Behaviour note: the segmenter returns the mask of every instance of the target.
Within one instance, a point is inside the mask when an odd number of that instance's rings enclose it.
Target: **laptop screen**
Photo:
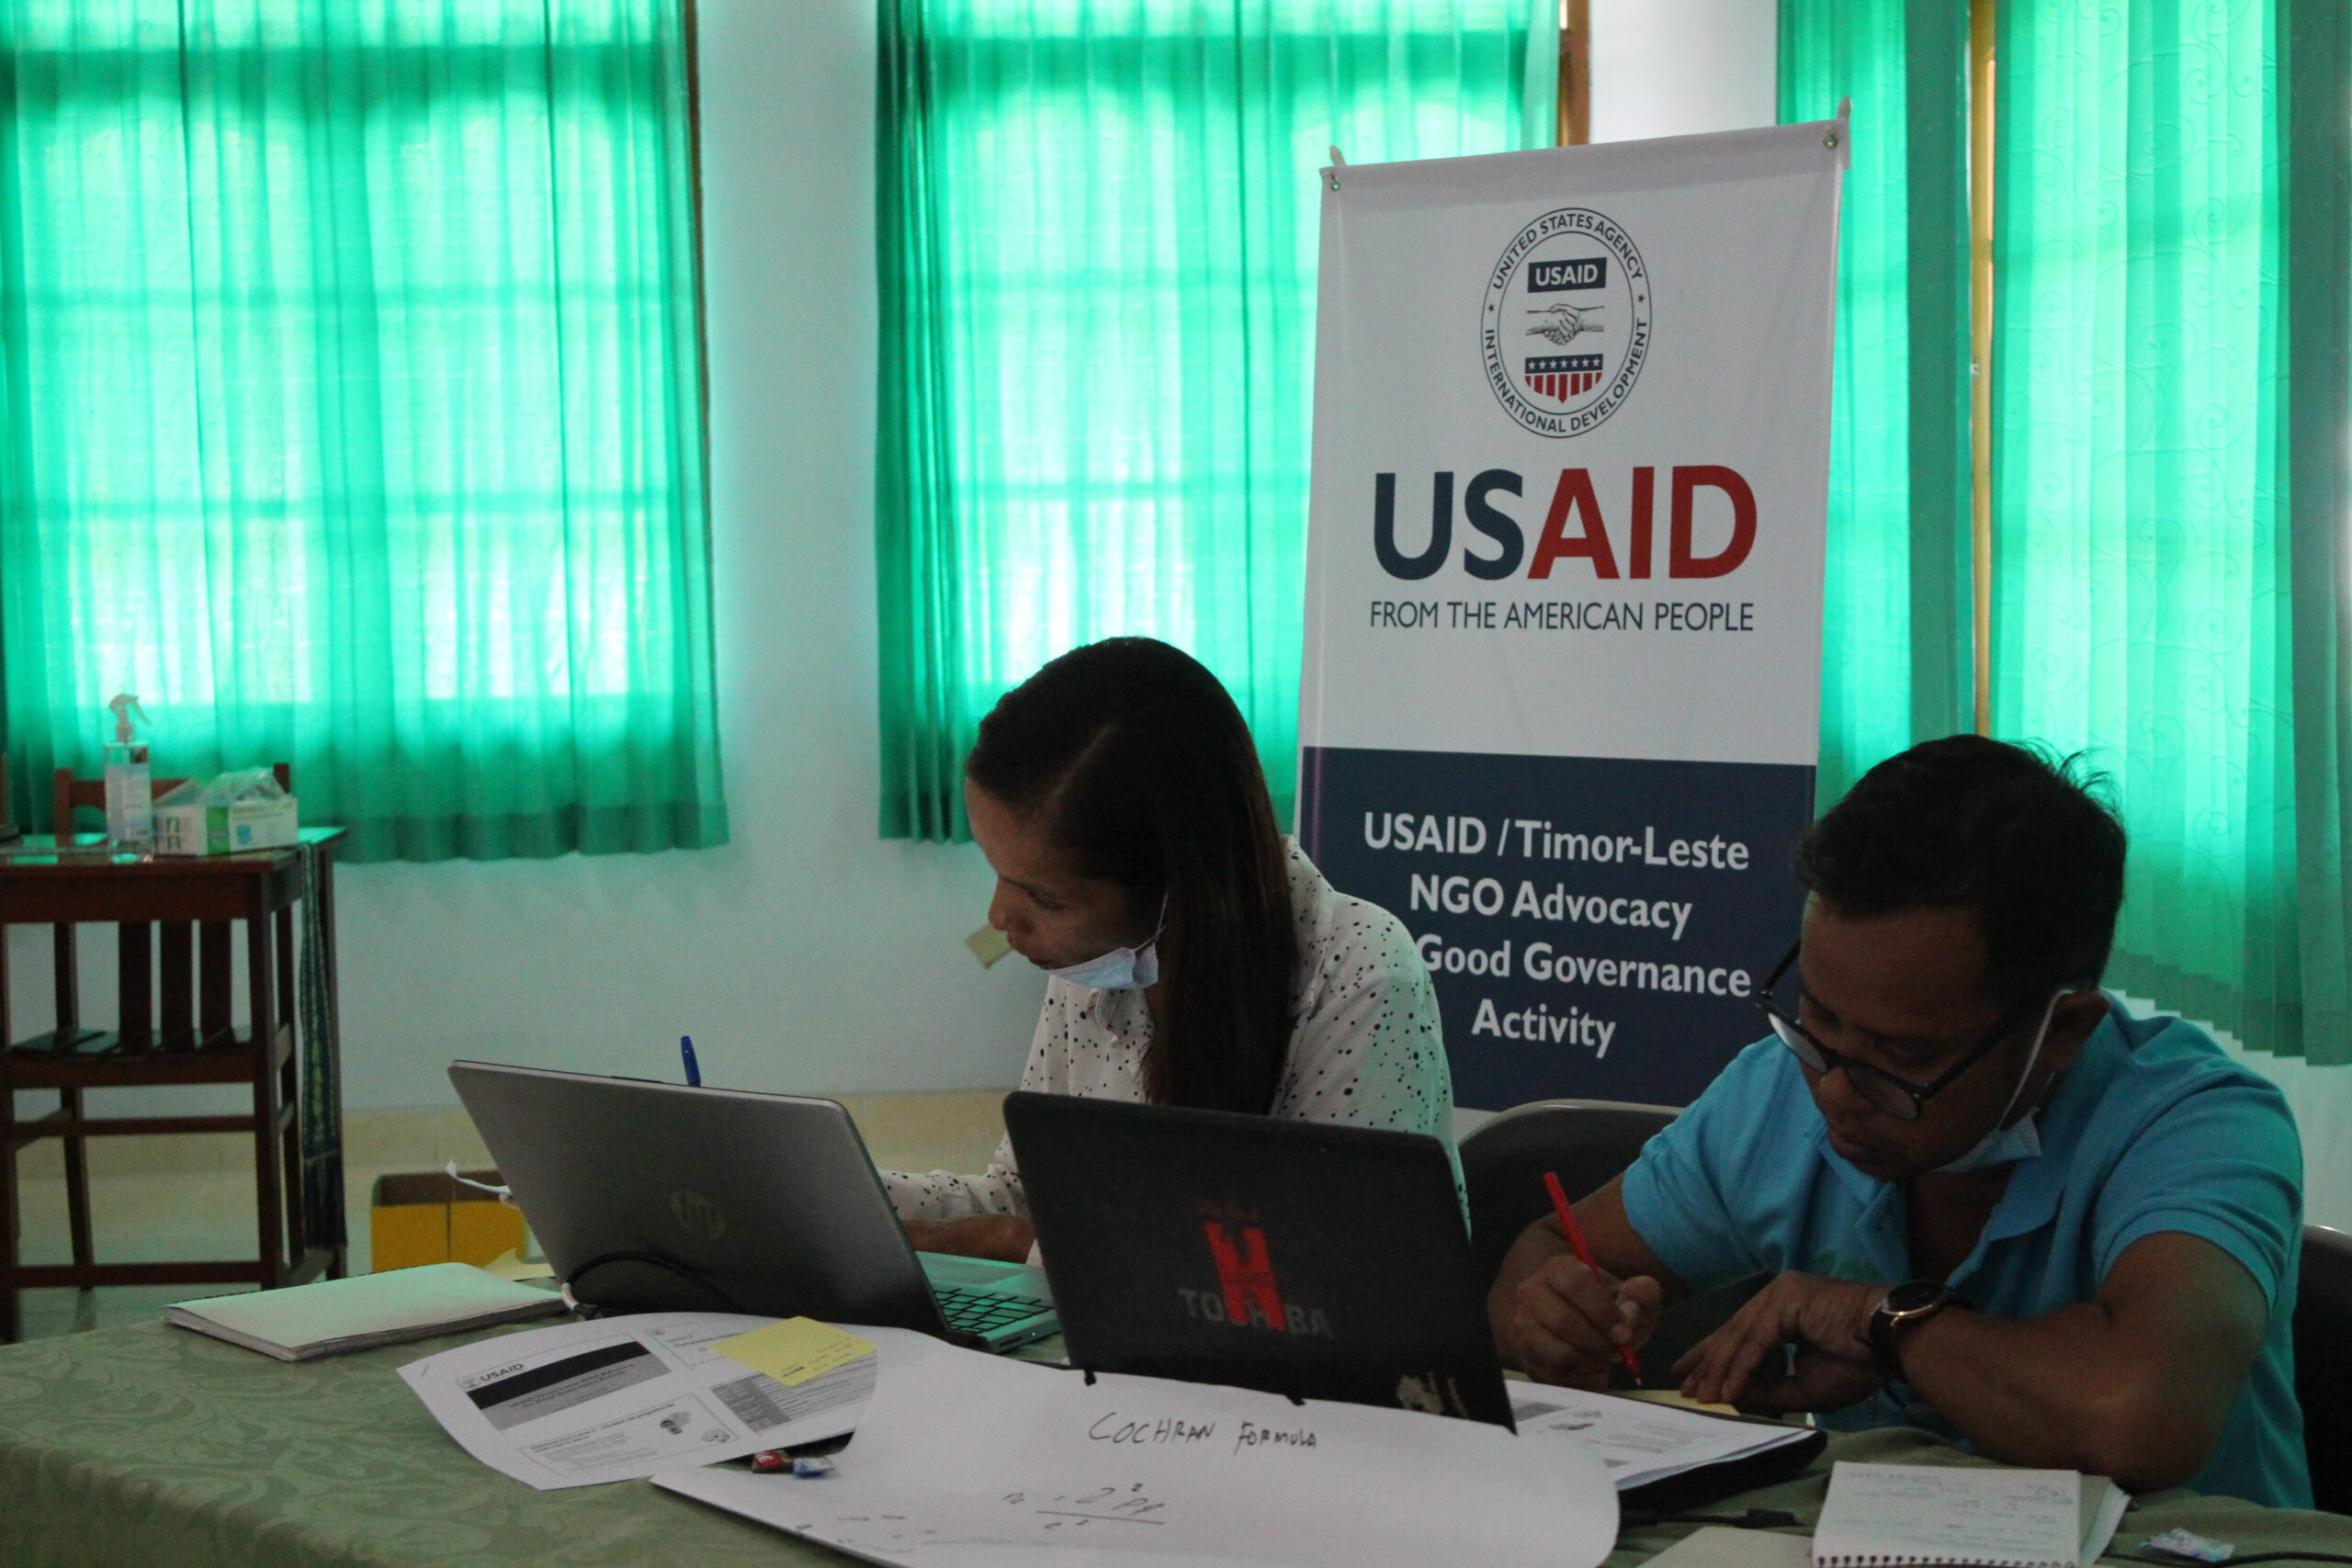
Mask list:
[[[873,1324],[937,1333],[944,1327],[930,1289],[848,1115],[836,1102],[458,1061],[448,1075],[555,1268],[581,1301],[614,1311],[719,1310]]]
[[[1005,1100],[1005,1114],[1073,1366],[1240,1386],[1296,1395],[1417,1409],[1511,1425],[1450,1159],[1439,1141],[1423,1135],[1018,1092]]]

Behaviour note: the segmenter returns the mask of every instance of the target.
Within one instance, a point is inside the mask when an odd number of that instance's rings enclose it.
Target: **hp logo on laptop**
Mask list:
[[[716,1241],[724,1235],[727,1226],[724,1213],[716,1203],[699,1192],[685,1189],[673,1190],[670,1197],[671,1212],[679,1224],[695,1237],[708,1241]]]

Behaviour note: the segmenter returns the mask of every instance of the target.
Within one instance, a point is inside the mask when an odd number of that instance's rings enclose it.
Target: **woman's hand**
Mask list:
[[[910,1240],[917,1250],[1016,1263],[1025,1263],[1035,1245],[1035,1228],[1027,1220],[1010,1215],[985,1214],[942,1222],[910,1220],[904,1226]]]

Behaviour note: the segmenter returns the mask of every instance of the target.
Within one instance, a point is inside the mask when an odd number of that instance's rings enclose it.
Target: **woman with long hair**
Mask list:
[[[1029,1089],[1429,1133],[1451,1143],[1451,1091],[1433,986],[1409,935],[1387,910],[1336,892],[1277,826],[1255,747],[1242,716],[1215,675],[1183,651],[1150,638],[1123,637],[1079,648],[1054,660],[1001,699],[983,721],[965,772],[966,804],[974,839],[999,878],[988,918],[1019,953],[1052,976],[1021,1087]],[[919,1248],[1018,1260],[1034,1241],[1009,1140],[981,1175],[884,1173],[894,1201]]]

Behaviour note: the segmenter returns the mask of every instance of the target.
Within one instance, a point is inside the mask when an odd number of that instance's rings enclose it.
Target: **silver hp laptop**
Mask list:
[[[834,1101],[458,1061],[448,1075],[554,1269],[578,1302],[605,1311],[712,1310],[905,1327],[972,1348],[1005,1350],[1056,1331],[1058,1325],[1042,1269],[913,1250],[847,1111]]]

